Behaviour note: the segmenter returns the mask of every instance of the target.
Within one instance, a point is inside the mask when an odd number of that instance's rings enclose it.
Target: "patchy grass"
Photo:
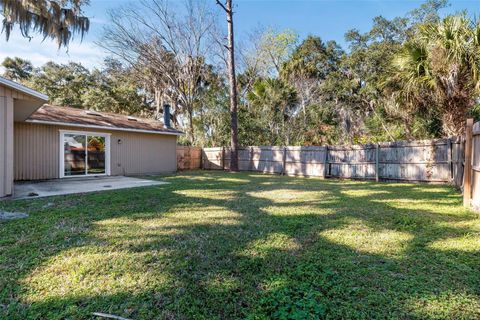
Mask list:
[[[392,184],[295,178],[245,173],[193,172],[163,178],[171,183],[166,185],[89,194],[0,203],[2,209],[29,212],[30,218],[0,223],[0,319],[92,319],[92,312],[104,312],[135,319],[265,319],[269,318],[286,319],[344,318],[355,319],[392,318],[415,319],[480,319],[480,222],[476,214],[462,208],[460,195],[447,186]]]

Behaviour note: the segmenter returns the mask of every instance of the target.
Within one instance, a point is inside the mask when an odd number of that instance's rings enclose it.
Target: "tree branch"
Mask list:
[[[227,13],[231,12],[230,11],[230,10],[227,9],[224,4],[223,4],[218,0],[216,0],[216,3]]]

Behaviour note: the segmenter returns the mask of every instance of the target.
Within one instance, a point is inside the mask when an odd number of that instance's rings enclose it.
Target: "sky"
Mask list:
[[[355,28],[363,32],[368,31],[372,24],[372,19],[376,16],[381,15],[389,19],[399,16],[403,16],[408,12],[421,5],[424,1],[404,0],[234,0],[235,6],[234,20],[236,37],[240,41],[247,39],[249,33],[261,26],[295,30],[303,38],[309,35],[316,35],[321,37],[324,41],[335,40],[346,49],[344,35],[346,31]],[[81,43],[78,39],[72,42],[67,50],[63,49],[58,50],[55,43],[47,40],[42,42],[41,36],[36,36],[30,41],[22,37],[18,30],[14,31],[7,43],[4,34],[0,34],[0,61],[9,56],[17,56],[31,61],[36,67],[52,60],[59,63],[66,63],[70,61],[80,62],[90,68],[101,66],[103,60],[107,55],[102,49],[96,46],[94,42],[100,38],[104,26],[108,24],[108,11],[116,7],[130,3],[133,0],[90,0],[90,5],[85,8],[85,15],[90,18],[91,25],[89,33]],[[450,6],[440,12],[444,15],[467,10],[470,16],[480,16],[480,0],[451,0]],[[211,2],[215,9],[215,0],[206,0]]]

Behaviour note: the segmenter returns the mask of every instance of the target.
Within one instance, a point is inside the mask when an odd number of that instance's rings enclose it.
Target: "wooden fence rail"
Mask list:
[[[312,146],[306,147],[278,146],[244,147],[239,149],[239,170],[244,171],[252,171],[292,175],[360,179],[409,181],[450,183],[461,187],[463,179],[463,144],[461,138],[415,141],[408,142],[404,141],[351,146]],[[230,161],[230,149],[225,147],[202,149],[202,168],[210,170],[228,170]]]

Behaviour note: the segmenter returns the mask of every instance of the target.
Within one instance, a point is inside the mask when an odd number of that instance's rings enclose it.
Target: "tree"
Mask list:
[[[391,20],[378,16],[373,19],[373,25],[371,30],[363,34],[354,29],[346,33],[346,38],[350,45],[351,53],[342,59],[340,68],[344,77],[336,83],[329,84],[331,91],[339,93],[336,97],[341,97],[339,107],[339,122],[347,139],[352,143],[372,140],[373,136],[394,140],[398,138],[392,131],[393,126],[388,123],[390,119],[386,118],[383,90],[383,85],[393,57],[400,49],[402,43],[407,36],[406,30],[408,23],[407,19],[398,17]],[[368,124],[379,125],[379,128],[369,128]],[[373,117],[377,121],[370,121]],[[379,131],[384,132],[380,136]]]
[[[28,79],[31,77],[34,70],[33,66],[31,62],[18,57],[11,58],[7,56],[2,63],[5,70],[2,76],[8,79],[16,81],[23,81]]]
[[[280,71],[280,77],[295,87],[299,100],[299,106],[306,121],[306,110],[309,105],[317,103],[321,98],[321,84],[326,78],[330,74],[338,69],[338,65],[343,52],[339,46],[332,40],[326,46],[319,37],[308,36],[294,51],[287,61],[284,62]]]
[[[280,73],[283,65],[289,58],[294,51],[298,41],[298,33],[288,29],[280,31],[272,28],[257,30],[251,37],[251,47],[243,54],[245,55],[244,59],[248,69],[263,77],[277,77]]]
[[[217,0],[217,4],[221,6],[226,13],[227,17],[228,33],[228,43],[227,47],[228,53],[228,71],[230,94],[230,104],[231,126],[231,150],[230,171],[238,171],[238,133],[237,98],[237,88],[235,68],[235,57],[233,21],[233,15],[232,0],[226,0],[225,6],[218,0]]]
[[[58,64],[54,62],[48,62],[38,69],[26,83],[28,85],[34,89],[48,95],[50,103],[62,106],[69,106],[79,108],[83,108],[88,107],[83,104],[82,96],[90,86],[94,85],[91,75],[89,70],[79,63],[71,62],[67,64]]]
[[[398,85],[400,94],[394,95],[399,100],[415,110],[423,108],[435,108],[439,113],[442,121],[443,133],[448,136],[459,135],[463,134],[465,118],[475,105],[479,95],[480,84],[479,80],[480,68],[480,24],[471,22],[465,15],[447,16],[443,21],[420,25],[416,37],[404,45],[401,52],[396,55],[393,64],[393,79],[394,85]]]
[[[292,127],[291,120],[295,114],[293,114],[297,99],[295,89],[284,82],[278,79],[257,80],[248,96],[248,101],[251,105],[252,114],[252,118],[257,119],[260,128],[266,128],[267,130],[261,133],[266,139],[270,145],[282,144],[283,145],[288,145],[292,142],[291,137],[295,128]]]
[[[186,15],[178,16],[177,11],[170,1],[164,0],[153,0],[151,1],[141,1],[134,5],[113,10],[110,14],[111,23],[105,28],[103,36],[98,45],[105,49],[123,62],[135,72],[138,84],[143,84],[144,88],[148,89],[159,105],[160,101],[169,102],[173,107],[173,112],[181,114],[180,126],[184,126],[184,119],[188,139],[191,144],[196,144],[193,121],[196,103],[201,94],[202,87],[208,67],[205,60],[210,56],[213,44],[211,37],[215,22],[214,18],[203,1],[185,1],[184,11]]]
[[[202,89],[201,97],[198,101],[198,106],[196,106],[197,116],[194,121],[196,132],[197,142],[199,145],[212,147],[219,146],[224,146],[229,144],[231,139],[231,124],[229,87],[222,74],[216,73],[212,69],[207,78],[205,85]]]
[[[31,38],[32,32],[41,34],[44,39],[49,38],[57,42],[59,48],[63,46],[66,47],[75,35],[79,34],[82,38],[88,32],[90,23],[88,18],[83,16],[82,7],[89,4],[89,0],[58,0],[60,1],[46,0],[41,1],[35,0],[0,0],[0,8],[2,9],[3,21],[3,30],[5,33],[7,42],[15,25],[19,26],[21,32],[24,37]]]
[[[35,89],[48,95],[50,103],[61,106],[69,106],[78,108],[127,114],[134,114],[148,116],[152,116],[151,106],[144,102],[144,97],[130,75],[130,70],[124,67],[119,61],[112,59],[105,59],[103,68],[96,68],[91,71],[79,63],[58,64],[54,62],[48,62],[39,68],[34,68],[28,61],[24,64],[34,69],[28,76],[18,80]],[[17,61],[19,60],[7,58],[6,61]],[[12,72],[8,68],[5,72]]]
[[[432,23],[440,21],[439,10],[444,8],[449,5],[449,0],[426,0],[420,7],[411,11],[408,15],[410,20],[413,25],[420,23]]]
[[[91,73],[92,83],[81,96],[82,100],[84,106],[94,110],[108,112],[132,115],[135,114],[149,117],[152,116],[152,108],[148,103],[144,103],[145,99],[131,74],[133,72],[129,69],[124,67],[118,60],[107,58],[104,62],[103,68],[99,69],[95,68]]]

